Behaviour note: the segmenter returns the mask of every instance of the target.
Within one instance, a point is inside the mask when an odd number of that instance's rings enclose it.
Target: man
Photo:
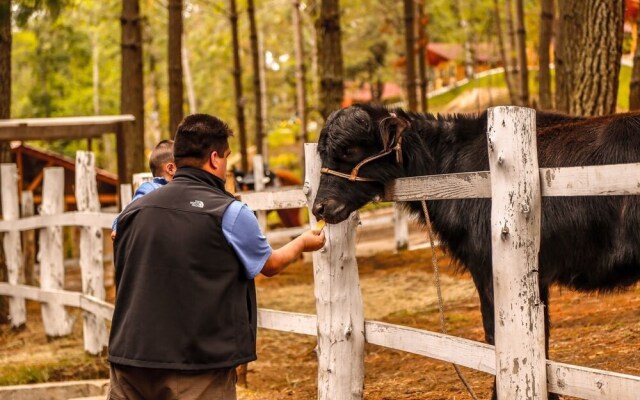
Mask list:
[[[149,163],[150,170],[153,176],[153,180],[149,182],[144,182],[137,188],[131,201],[132,202],[138,199],[152,191],[165,185],[172,180],[176,170],[173,153],[173,140],[161,140],[150,154]],[[114,240],[116,235],[118,218],[117,216],[112,225],[111,239]]]
[[[154,191],[133,203],[122,212],[114,245],[114,259],[116,271],[116,301],[109,343],[109,360],[111,364],[110,399],[235,399],[235,366],[256,360],[255,343],[257,318],[254,278],[259,272],[269,277],[275,275],[304,252],[318,250],[324,245],[324,233],[315,231],[307,231],[278,250],[272,250],[259,228],[256,218],[249,209],[224,190],[229,149],[228,140],[232,133],[228,126],[217,118],[202,113],[186,117],[178,127],[174,145],[174,154],[177,170],[172,183]]]

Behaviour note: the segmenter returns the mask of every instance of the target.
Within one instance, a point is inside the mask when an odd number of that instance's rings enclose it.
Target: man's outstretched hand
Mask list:
[[[300,238],[303,240],[304,246],[303,252],[307,252],[319,250],[324,246],[325,242],[325,237],[324,230],[309,230],[300,235]]]

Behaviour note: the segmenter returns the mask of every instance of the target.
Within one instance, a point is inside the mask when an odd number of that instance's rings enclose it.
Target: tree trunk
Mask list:
[[[264,48],[263,40],[265,35],[264,29],[258,37],[259,62],[260,84],[261,88],[260,95],[262,119],[262,131],[266,133],[267,124],[268,118],[268,95],[267,91],[266,70]],[[265,159],[269,158],[268,157],[268,145],[265,143],[263,150]]]
[[[508,39],[506,49],[509,69],[506,72],[506,78],[511,80],[511,86],[513,90],[512,102],[516,105],[520,105],[519,101],[520,99],[518,80],[519,75],[517,58],[516,37],[513,21],[513,9],[511,0],[505,0],[505,21],[507,28],[507,33]]]
[[[11,77],[12,73],[11,62],[12,41],[11,24],[12,13],[11,12],[11,0],[0,0],[0,119],[6,119],[10,118],[11,104]],[[11,154],[9,142],[4,141],[0,141],[0,163],[6,163],[11,162]]]
[[[244,109],[244,101],[242,89],[242,75],[240,59],[240,51],[238,33],[238,18],[235,0],[229,0],[230,11],[229,16],[231,26],[232,34],[233,62],[233,72],[236,107],[236,116],[238,128],[240,144],[241,164],[241,168],[244,173],[248,173],[247,142]]]
[[[255,143],[257,151],[257,154],[264,155],[264,140],[262,104],[262,97],[261,92],[262,90],[260,68],[260,60],[258,47],[258,37],[255,14],[254,0],[248,0],[247,4],[248,6],[247,11],[249,20],[251,53],[252,57],[253,81],[255,104]]]
[[[528,67],[526,49],[526,34],[524,20],[524,13],[523,0],[516,0],[516,6],[517,46],[517,54],[519,74],[518,75],[519,79],[520,105],[525,106],[529,105],[528,71]]]
[[[0,0],[0,119],[6,119],[10,118],[11,99],[11,76],[12,72],[11,65],[12,36],[11,29],[11,0]],[[8,142],[0,142],[1,149],[0,156],[3,162],[7,162],[5,151],[8,147]]]
[[[99,65],[100,67],[99,59],[100,61],[99,52],[99,45],[97,35],[98,34],[94,33],[91,38],[92,56],[92,77],[93,99],[93,107],[94,115],[100,115],[100,74]]]
[[[309,41],[310,63],[309,67],[310,71],[309,77],[311,86],[310,102],[308,108],[319,112],[320,108],[320,85],[319,62],[319,58],[318,53],[319,49],[318,40],[318,34],[316,24],[320,14],[319,11],[319,0],[308,0],[306,10],[308,13],[310,19],[314,22],[312,26],[313,31],[308,38]]]
[[[11,0],[0,0],[0,119],[6,119],[10,118],[11,95],[11,50],[12,46],[11,25]],[[9,323],[9,310],[8,297],[4,296],[0,296],[0,324],[5,324]],[[8,282],[8,274],[3,246],[0,246],[0,282]],[[11,157],[9,142],[5,141],[0,141],[0,161],[3,163],[10,162],[10,155]],[[0,243],[4,235],[0,234]]]
[[[554,59],[555,71],[555,109],[560,112],[568,113],[569,109],[569,90],[571,78],[571,73],[570,69],[573,65],[573,61],[571,58],[573,55],[569,48],[572,44],[572,38],[578,38],[577,24],[575,22],[576,16],[573,9],[568,7],[565,1],[558,1],[558,23],[557,42],[555,48],[555,55]]]
[[[510,98],[511,104],[516,104],[517,102],[516,95],[513,84],[512,79],[510,72],[511,72],[509,60],[507,56],[508,53],[504,39],[502,28],[502,23],[500,15],[499,6],[498,0],[494,0],[494,12],[496,35],[498,39],[499,50],[504,71],[505,80]]]
[[[590,116],[610,114],[616,112],[617,93],[622,47],[625,0],[613,0],[605,2],[598,0],[565,0],[559,3],[560,18],[559,41],[556,60],[556,98],[557,108],[562,111],[568,111],[571,115]]]
[[[151,124],[150,129],[155,145],[162,139],[162,128],[160,122],[160,101],[159,97],[160,87],[157,68],[157,56],[156,56],[152,46],[152,39],[149,39],[148,46],[148,84],[151,109],[151,113],[150,120]],[[170,134],[170,137],[175,136]],[[153,35],[149,35],[150,38]]]
[[[640,12],[638,13],[637,28],[638,26],[636,37],[636,46],[633,58],[633,66],[630,85],[629,106],[629,110],[636,110],[640,109]]]
[[[303,147],[304,143],[308,142],[306,102],[306,72],[304,60],[304,46],[300,8],[300,0],[292,0],[293,8],[294,42],[295,40],[296,74],[295,72],[296,82],[296,106],[298,117],[300,120],[300,133],[298,137],[301,153],[303,154]]]
[[[142,31],[139,0],[122,0],[122,6],[121,27],[122,31],[121,42],[122,55],[121,60],[121,114],[132,114],[136,118],[132,128],[119,133],[118,148],[118,173],[120,183],[131,183],[133,173],[145,171],[144,154],[144,102],[142,35]]]
[[[318,73],[320,78],[319,103],[319,110],[325,121],[331,113],[341,107],[344,93],[344,76],[343,59],[341,45],[341,38],[340,15],[339,0],[320,0],[320,11],[318,17],[315,22],[318,58]]]
[[[473,47],[472,43],[474,39],[470,33],[469,27],[469,23],[464,14],[462,2],[463,1],[457,0],[456,5],[456,9],[458,14],[459,20],[459,25],[463,33],[464,41],[463,47],[464,55],[464,77],[470,80],[474,78],[474,65],[475,64],[473,51]]]
[[[420,103],[420,111],[424,113],[428,113],[428,103],[427,96],[428,80],[426,62],[426,50],[428,45],[428,41],[426,33],[426,29],[428,21],[427,17],[425,14],[425,0],[418,0],[416,4],[417,6],[417,13],[418,17],[416,26],[418,31],[418,72],[420,87],[420,93],[419,97]]]
[[[408,109],[412,111],[417,111],[416,81],[415,76],[415,61],[414,10],[413,0],[403,0],[404,4],[405,26],[405,51],[406,63],[405,67],[406,75],[406,85]]]
[[[147,79],[146,88],[150,105],[149,126],[147,128],[148,132],[146,134],[147,139],[152,141],[153,145],[157,144],[162,139],[163,131],[160,121],[160,103],[159,94],[161,90],[158,75],[157,63],[158,58],[156,54],[156,49],[154,45],[155,36],[149,21],[145,19],[143,27],[143,31],[144,45],[147,50],[145,56],[147,59],[148,67],[146,79]],[[150,9],[153,5],[154,0],[145,0],[145,8]]]
[[[182,8],[183,10],[182,0],[168,0],[168,7],[169,22],[168,27],[168,68],[169,90],[169,131],[172,136],[175,134],[178,124],[183,120],[183,106],[184,102],[183,83],[182,54],[182,37],[183,29]]]
[[[539,109],[544,110],[552,110],[553,108],[551,93],[550,56],[550,46],[553,35],[553,29],[554,11],[555,7],[554,0],[541,0],[540,30],[539,41],[539,78]]]
[[[182,68],[183,66],[185,84],[187,91],[187,96],[189,108],[189,114],[197,114],[197,99],[195,93],[190,65],[190,54],[184,40],[184,33],[183,35],[182,46],[182,50],[181,54],[182,58]]]
[[[382,99],[384,88],[384,83],[379,77],[375,78],[371,75],[369,80],[370,84],[370,92],[371,98],[373,103],[378,104],[382,104]]]

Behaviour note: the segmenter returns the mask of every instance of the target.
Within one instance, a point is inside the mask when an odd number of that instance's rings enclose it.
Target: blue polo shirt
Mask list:
[[[259,274],[262,268],[272,253],[272,249],[260,228],[256,217],[246,204],[239,201],[235,201],[228,206],[223,215],[222,224],[223,234],[238,256],[245,269],[246,276],[250,279],[252,279]]]

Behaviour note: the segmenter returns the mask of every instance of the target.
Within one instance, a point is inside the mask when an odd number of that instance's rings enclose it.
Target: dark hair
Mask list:
[[[174,154],[175,162],[177,167],[188,166],[199,167],[204,164],[213,151],[215,151],[222,156],[229,146],[228,139],[233,133],[227,124],[213,116],[205,114],[195,114],[186,117],[179,125],[176,132],[174,147]]]
[[[159,142],[151,153],[149,161],[149,166],[152,173],[154,177],[162,175],[162,168],[165,164],[170,162],[174,162],[174,156],[173,152],[174,140],[163,140]]]

